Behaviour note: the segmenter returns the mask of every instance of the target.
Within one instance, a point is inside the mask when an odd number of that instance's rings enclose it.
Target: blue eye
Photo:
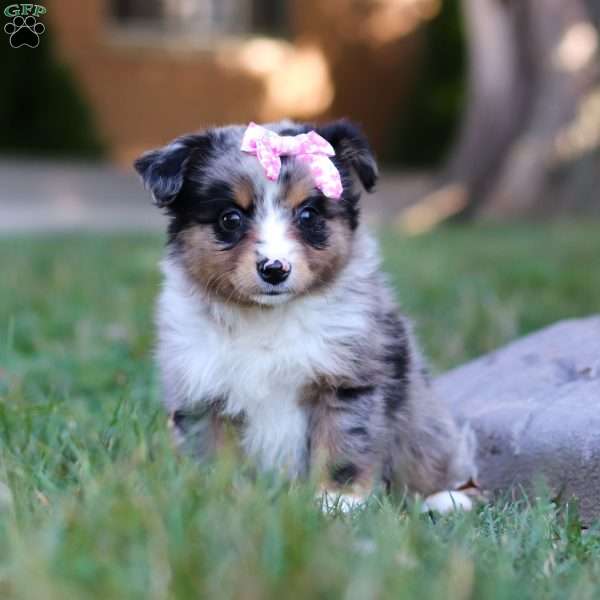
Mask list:
[[[229,232],[233,232],[240,228],[242,223],[242,216],[240,212],[236,210],[230,210],[223,213],[219,218],[219,222],[220,226],[224,231]]]

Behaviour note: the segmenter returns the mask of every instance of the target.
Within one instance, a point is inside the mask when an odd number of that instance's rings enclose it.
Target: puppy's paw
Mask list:
[[[317,501],[320,503],[321,509],[324,513],[329,513],[337,511],[345,513],[349,513],[355,510],[361,509],[365,507],[367,503],[367,498],[359,494],[345,493],[327,490],[322,490],[317,496]]]
[[[436,512],[444,514],[460,510],[469,511],[473,509],[473,502],[468,495],[461,491],[456,491],[448,490],[433,494],[425,498],[422,507],[422,512]]]

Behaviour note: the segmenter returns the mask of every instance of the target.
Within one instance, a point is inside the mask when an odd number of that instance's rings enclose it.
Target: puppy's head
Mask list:
[[[267,305],[279,304],[328,285],[348,260],[358,219],[359,183],[370,192],[377,180],[377,165],[366,140],[356,126],[347,121],[338,121],[315,129],[319,134],[331,143],[336,153],[332,159],[342,178],[343,192],[341,199],[326,198],[317,188],[305,164],[293,157],[282,157],[282,168],[277,181],[269,181],[256,156],[240,151],[240,146],[245,127],[237,126],[213,129],[197,134],[182,136],[163,148],[146,153],[135,162],[135,166],[158,206],[165,209],[170,217],[168,241],[172,256],[179,260],[191,278],[207,292],[230,302]],[[282,135],[296,135],[314,129],[308,125],[284,122],[266,126]]]

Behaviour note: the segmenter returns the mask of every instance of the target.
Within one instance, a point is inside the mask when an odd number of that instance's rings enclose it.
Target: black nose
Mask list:
[[[289,275],[292,267],[288,264],[284,264],[278,260],[263,259],[257,263],[257,269],[260,276],[264,281],[270,284],[275,285],[282,283]]]

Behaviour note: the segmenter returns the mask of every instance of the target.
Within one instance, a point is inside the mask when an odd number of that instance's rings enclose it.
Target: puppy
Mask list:
[[[342,120],[316,128],[287,121],[266,126],[262,133],[272,141],[276,134],[294,142],[300,134],[316,135],[330,147],[327,168],[332,168],[339,184],[339,197],[328,197],[316,183],[321,172],[307,157],[277,148],[278,172],[269,174],[263,155],[241,150],[247,127],[230,126],[179,137],[167,146],[144,154],[134,164],[156,204],[170,216],[165,257],[162,266],[164,283],[157,306],[158,362],[166,407],[171,416],[175,439],[204,460],[217,450],[225,427],[236,431],[242,451],[263,469],[282,471],[291,478],[317,477],[324,493],[360,502],[375,488],[428,495],[455,487],[470,478],[471,457],[444,406],[432,394],[426,368],[407,319],[398,312],[390,287],[381,271],[376,243],[359,220],[361,190],[372,191],[378,175],[376,162],[365,137],[353,123]]]

